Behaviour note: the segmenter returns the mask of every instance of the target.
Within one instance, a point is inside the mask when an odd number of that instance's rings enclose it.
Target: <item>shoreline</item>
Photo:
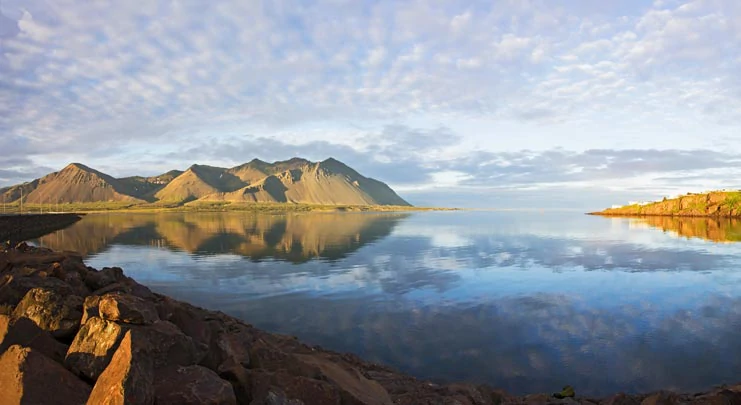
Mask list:
[[[463,383],[436,384],[406,375],[386,366],[365,361],[356,355],[339,353],[301,343],[297,338],[264,331],[219,311],[211,311],[155,293],[125,275],[121,268],[94,269],[86,266],[79,254],[32,247],[22,243],[16,248],[0,251],[0,383],[4,388],[0,394],[0,403],[15,403],[10,396],[25,392],[44,392],[49,389],[33,376],[43,372],[33,367],[41,363],[46,371],[45,382],[58,381],[73,387],[77,394],[69,393],[60,404],[99,403],[101,396],[115,392],[130,403],[200,403],[202,396],[192,401],[184,399],[191,392],[212,393],[211,404],[284,404],[288,405],[331,404],[456,404],[479,405],[506,404],[634,404],[723,403],[741,400],[741,385],[717,388],[700,394],[681,394],[666,392],[630,395],[619,393],[606,398],[579,397],[577,385],[575,398],[556,399],[551,394],[511,395],[488,386]],[[14,370],[31,376],[15,382],[4,370]],[[178,398],[177,402],[168,402],[167,398]],[[137,402],[130,398],[148,399]]]

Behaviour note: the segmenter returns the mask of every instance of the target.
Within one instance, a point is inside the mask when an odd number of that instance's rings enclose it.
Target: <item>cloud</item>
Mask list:
[[[62,165],[69,159],[100,161],[115,171],[127,170],[120,163],[138,157],[147,163],[172,157],[176,149],[189,152],[188,161],[216,158],[209,151],[222,151],[228,160],[241,162],[232,150],[239,150],[247,157],[282,158],[291,145],[309,148],[289,153],[348,156],[389,182],[433,186],[434,172],[462,172],[462,183],[493,186],[542,182],[585,181],[666,171],[666,163],[639,162],[623,153],[605,167],[580,161],[597,157],[586,150],[639,149],[637,142],[652,137],[651,148],[706,149],[723,154],[727,144],[736,151],[733,128],[741,121],[741,59],[735,58],[741,42],[741,6],[730,0],[605,4],[559,1],[473,3],[456,1],[434,6],[421,2],[352,2],[320,1],[298,6],[275,1],[245,5],[222,3],[209,8],[196,3],[127,3],[109,7],[93,3],[5,0],[0,11],[0,132],[22,140],[31,163],[22,170],[33,172],[32,166]],[[525,148],[540,150],[530,163],[515,155],[507,169],[480,160],[502,159]],[[329,127],[326,134],[296,142],[284,140],[282,134],[315,131]],[[688,170],[709,170],[701,157],[686,154]],[[546,152],[566,143],[576,145],[571,152]],[[162,165],[150,164],[147,170],[160,170]],[[484,123],[472,129],[468,122]]]

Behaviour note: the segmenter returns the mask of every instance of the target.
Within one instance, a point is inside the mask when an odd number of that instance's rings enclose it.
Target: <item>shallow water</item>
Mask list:
[[[603,395],[617,391],[635,392],[662,389],[694,391],[741,380],[741,243],[741,224],[735,221],[607,218],[568,213],[463,212],[425,212],[408,214],[332,213],[261,215],[234,213],[94,214],[71,226],[36,241],[51,248],[81,251],[91,267],[120,266],[132,277],[156,291],[212,309],[222,310],[267,330],[295,335],[306,342],[339,351],[350,351],[420,377],[444,381],[462,380],[485,383],[516,393],[556,391],[570,383],[581,395]]]

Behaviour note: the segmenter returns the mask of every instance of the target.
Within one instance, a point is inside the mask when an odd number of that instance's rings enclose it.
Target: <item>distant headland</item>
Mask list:
[[[636,202],[623,206],[616,206],[602,211],[589,213],[593,215],[616,216],[672,216],[695,217],[724,217],[728,218],[741,217],[741,191],[712,191],[704,193],[691,193],[673,198],[665,198],[661,201],[649,202]]]

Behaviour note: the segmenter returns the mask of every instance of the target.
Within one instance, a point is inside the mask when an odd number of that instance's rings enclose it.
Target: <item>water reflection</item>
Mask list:
[[[676,234],[647,221],[577,215],[462,212],[458,213],[374,214],[317,214],[265,217],[236,214],[206,214],[91,216],[67,230],[43,238],[43,243],[67,249],[89,248],[91,266],[119,265],[132,277],[160,292],[234,315],[265,329],[291,334],[334,350],[349,351],[424,378],[483,382],[517,393],[556,390],[569,383],[582,395],[602,395],[617,391],[700,390],[716,384],[737,382],[741,369],[741,271],[741,244],[719,244],[681,236],[716,235],[696,229],[726,229],[724,235],[732,235],[731,227],[683,220]]]
[[[113,245],[149,246],[173,249],[201,255],[238,254],[256,261],[272,258],[298,263],[305,262],[313,258],[336,260],[366,244],[388,235],[399,220],[405,218],[405,214],[347,213],[326,213],[271,215],[259,215],[248,213],[212,213],[111,214],[93,214],[69,228],[41,237],[38,243],[56,250],[71,250],[79,252],[86,256],[99,253]]]
[[[661,217],[651,217],[631,218],[633,224],[644,224],[661,229],[665,232],[671,232],[683,237],[692,238],[698,238],[715,242],[737,242],[741,241],[741,220],[734,218],[723,218]]]

